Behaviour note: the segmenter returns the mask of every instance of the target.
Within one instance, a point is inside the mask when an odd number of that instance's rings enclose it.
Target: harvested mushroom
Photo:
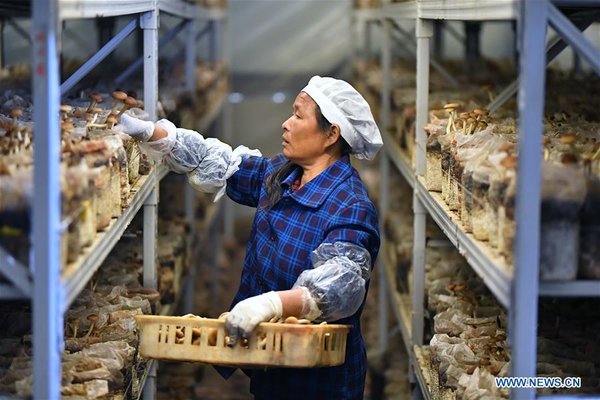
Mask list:
[[[222,320],[226,319],[227,315],[228,317],[229,312],[223,312],[223,313],[219,315],[218,319]]]
[[[208,330],[208,334],[207,341],[209,346],[216,346],[217,342],[217,329],[215,328],[211,328]]]

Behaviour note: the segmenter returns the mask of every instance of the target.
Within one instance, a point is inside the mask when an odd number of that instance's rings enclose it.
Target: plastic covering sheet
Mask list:
[[[370,279],[371,259],[367,250],[355,244],[344,242],[322,243],[312,254],[313,269],[302,271],[293,288],[302,287],[307,288],[311,295],[304,300],[316,303],[316,307],[320,313],[305,316],[314,320],[335,321],[353,314],[357,311],[364,298],[366,290],[366,282]],[[303,310],[315,309],[314,306],[304,304]]]
[[[156,125],[166,130],[168,134],[165,138],[156,141],[141,143],[140,147],[151,159],[166,162],[170,169],[177,173],[186,173],[193,188],[201,192],[216,193],[215,202],[225,193],[226,180],[238,170],[243,156],[247,155],[254,156],[261,156],[260,151],[250,149],[244,146],[239,146],[234,150],[228,145],[214,138],[205,138],[196,131],[176,127],[169,121],[164,119],[157,122]]]

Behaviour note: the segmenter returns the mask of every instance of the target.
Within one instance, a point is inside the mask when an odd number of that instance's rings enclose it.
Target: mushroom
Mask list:
[[[546,137],[545,137],[543,141],[544,154],[543,158],[545,159],[543,160],[547,160],[549,156],[549,148],[551,148],[551,142],[550,138]]]
[[[16,132],[16,128],[18,127],[18,118],[22,116],[23,112],[22,109],[18,108],[14,108],[10,110],[10,114],[12,118],[12,124],[10,128],[9,129],[10,132]]]
[[[469,117],[470,114],[467,112],[462,112],[459,114],[459,118],[455,121],[461,123],[461,127],[460,128],[464,131],[462,132],[466,134],[465,130],[466,128],[466,121]]]
[[[78,330],[79,324],[79,318],[74,318],[72,322],[73,336],[74,339],[75,337],[76,339]]]
[[[87,320],[90,321],[91,324],[89,329],[85,337],[86,338],[88,338],[91,334],[94,328],[95,324],[95,323],[98,319],[98,315],[96,314],[91,314],[87,316]]]
[[[124,101],[124,103],[121,109],[117,115],[117,117],[119,117],[129,108],[136,106],[138,103],[136,99],[132,97],[127,97]]]
[[[111,95],[115,101],[113,105],[111,110],[111,114],[115,113],[115,111],[124,101],[128,97],[126,93],[118,90],[113,92],[112,93]]]
[[[107,117],[106,121],[108,130],[109,129],[112,129],[116,123],[117,121],[117,116],[113,114],[111,114]]]
[[[561,136],[559,140],[561,144],[567,145],[569,149],[569,152],[573,153],[574,156],[576,152],[575,145],[575,144],[577,140],[577,136],[573,133],[568,133],[566,134]]]
[[[218,319],[222,320],[226,319],[229,313],[230,312],[223,312],[223,313],[219,315]]]
[[[70,113],[72,112],[72,106],[64,104],[61,104],[60,107],[61,119],[64,120],[68,118]]]
[[[460,106],[460,104],[456,103],[449,103],[444,105],[444,110],[448,112],[449,116],[446,132],[448,134],[453,130],[455,130],[454,119],[456,114],[455,112]]]
[[[10,176],[11,174],[8,164],[4,159],[0,159],[0,176]]]
[[[468,126],[466,130],[465,129],[465,134],[471,134],[474,132],[477,122],[477,121],[474,117],[470,116],[467,120]]]
[[[98,107],[95,107],[93,108],[89,111],[87,112],[90,112],[94,114],[99,114],[103,112],[104,111],[103,109]]]
[[[216,346],[217,342],[217,334],[218,332],[216,328],[209,328],[208,332],[207,343],[210,346]]]
[[[577,164],[578,160],[577,155],[573,153],[569,152],[567,153],[563,153],[561,156],[560,160],[562,164],[570,165],[575,164]]]
[[[508,155],[504,158],[500,162],[502,166],[508,169],[512,169],[516,168],[517,164],[517,158],[515,155],[511,154],[509,155]]]
[[[87,112],[90,112],[95,108],[96,104],[101,103],[103,100],[100,94],[96,93],[91,93],[89,96],[91,102],[87,110]]]
[[[62,122],[61,123],[61,130],[64,135],[68,135],[73,132],[74,128],[74,126],[71,120],[72,119],[67,119]]]
[[[571,133],[567,133],[569,134],[562,135],[559,140],[562,144],[571,145],[575,143],[576,139],[577,139],[575,134]]]
[[[591,175],[592,171],[591,167],[593,159],[594,154],[590,153],[583,153],[582,158],[584,166],[584,170],[587,175]]]
[[[483,130],[485,130],[486,129],[488,125],[486,121],[481,120],[477,122],[476,129]]]
[[[474,109],[473,112],[476,116],[477,120],[478,120],[482,119],[480,118],[489,115],[489,110],[485,109]]]

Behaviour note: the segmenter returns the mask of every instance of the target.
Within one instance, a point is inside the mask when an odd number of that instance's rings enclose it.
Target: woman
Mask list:
[[[251,378],[250,390],[257,399],[362,399],[366,372],[366,355],[359,322],[367,291],[370,274],[379,249],[380,241],[376,211],[358,174],[349,161],[349,153],[361,158],[372,159],[383,143],[367,102],[351,85],[341,80],[315,76],[295,99],[291,117],[283,123],[282,153],[271,159],[260,157],[260,153],[241,146],[234,150],[216,139],[205,139],[196,132],[178,128],[164,119],[155,124],[123,115],[121,122],[123,131],[142,140],[141,147],[152,158],[164,160],[175,172],[187,173],[191,184],[198,190],[217,193],[217,199],[226,191],[229,197],[239,203],[257,208],[238,291],[226,320],[226,330],[232,346],[241,338],[247,337],[260,322],[287,316],[352,325],[348,338],[345,364],[336,367],[305,369],[270,369],[245,371]],[[222,374],[227,377],[233,372],[229,370]]]

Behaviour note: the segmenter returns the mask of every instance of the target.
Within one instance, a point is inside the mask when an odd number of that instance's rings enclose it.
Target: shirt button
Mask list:
[[[270,236],[270,240],[273,241],[275,241],[276,238],[274,234],[271,234]]]

